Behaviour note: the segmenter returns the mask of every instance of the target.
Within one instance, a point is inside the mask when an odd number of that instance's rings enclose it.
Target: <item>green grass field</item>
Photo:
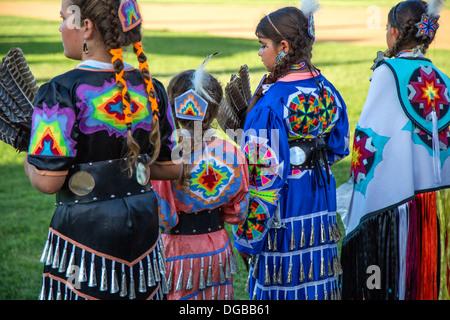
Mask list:
[[[44,195],[33,189],[23,171],[24,154],[18,154],[4,143],[0,143],[0,299],[36,299],[40,291],[42,267],[39,260],[53,211],[54,196]],[[206,56],[216,51],[221,51],[220,55],[211,60],[206,68],[225,85],[232,73],[237,71],[241,64],[247,64],[251,72],[252,85],[254,89],[265,71],[257,54],[260,44],[255,40],[250,40],[216,37],[198,33],[180,33],[157,31],[145,31],[144,47],[148,55],[152,74],[166,85],[173,75],[185,69],[197,67]],[[0,16],[0,56],[4,56],[11,47],[21,47],[38,81],[41,85],[55,76],[73,68],[78,63],[64,58],[57,22]],[[385,48],[359,46],[331,42],[316,44],[313,53],[313,62],[340,92],[346,101],[352,133],[358,119],[369,85],[370,69],[377,50]],[[449,51],[431,49],[428,55],[446,74],[450,74]],[[244,289],[246,273],[243,263],[239,258],[240,271],[235,280],[235,294],[237,299],[247,299]],[[346,181],[349,175],[350,159],[348,157],[332,168],[339,185]],[[137,65],[133,53],[128,53],[125,60],[133,65]],[[196,1],[185,0],[176,3],[191,3]]]

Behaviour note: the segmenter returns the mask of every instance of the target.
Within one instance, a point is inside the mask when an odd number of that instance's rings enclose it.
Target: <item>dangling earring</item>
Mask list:
[[[86,55],[89,53],[89,50],[85,39],[84,42],[83,47],[83,51],[82,53]]]
[[[285,57],[287,54],[286,52],[282,50],[283,51],[281,51],[277,54],[276,61],[277,65],[279,65]]]

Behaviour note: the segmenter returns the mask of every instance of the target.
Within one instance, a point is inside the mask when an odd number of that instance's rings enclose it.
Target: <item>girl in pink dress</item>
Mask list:
[[[189,145],[183,148],[184,174],[179,181],[153,181],[154,187],[160,201],[160,216],[166,230],[163,237],[167,262],[166,273],[169,291],[167,298],[171,300],[195,299],[204,300],[226,300],[234,298],[232,274],[236,272],[237,266],[231,241],[223,223],[239,224],[244,221],[248,206],[248,168],[242,152],[233,144],[216,136],[210,125],[217,115],[223,96],[221,84],[212,76],[200,68],[196,70],[187,70],[174,77],[169,84],[168,89],[169,100],[176,118],[176,124],[183,137],[182,145]]]

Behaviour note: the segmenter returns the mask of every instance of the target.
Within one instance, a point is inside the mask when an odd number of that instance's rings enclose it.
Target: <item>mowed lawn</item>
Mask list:
[[[46,238],[54,207],[54,196],[42,194],[33,189],[25,175],[23,168],[24,154],[18,154],[10,147],[0,141],[0,299],[36,299],[40,291],[42,267],[39,260]],[[179,33],[159,31],[144,31],[144,47],[149,59],[152,75],[167,85],[172,76],[185,69],[194,69],[200,65],[205,57],[214,52],[221,50],[221,54],[210,61],[206,69],[215,76],[226,86],[231,74],[236,72],[242,64],[247,64],[251,72],[252,88],[255,89],[265,71],[257,54],[260,44],[255,40],[251,40],[215,37],[199,33]],[[23,49],[32,71],[41,85],[52,78],[73,68],[78,62],[65,59],[57,22],[0,16],[0,56],[3,57],[11,47],[19,47]],[[313,54],[313,62],[341,93],[347,105],[351,132],[351,138],[368,90],[372,64],[378,50],[384,50],[383,47],[364,47],[342,43],[315,43]],[[450,74],[449,51],[431,49],[428,55],[445,74]],[[244,290],[247,274],[243,263],[239,258],[240,270],[235,279],[235,299],[248,299]],[[350,168],[350,156],[331,168],[339,185],[348,180]],[[138,66],[134,55],[130,49],[125,58],[127,62]]]

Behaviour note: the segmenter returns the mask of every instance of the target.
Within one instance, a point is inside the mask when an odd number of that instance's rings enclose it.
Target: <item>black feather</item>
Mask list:
[[[0,140],[12,146],[19,151],[27,151],[31,133],[30,123],[32,114],[34,109],[34,102],[38,87],[35,77],[34,77],[20,48],[12,48],[2,60],[0,66]]]

